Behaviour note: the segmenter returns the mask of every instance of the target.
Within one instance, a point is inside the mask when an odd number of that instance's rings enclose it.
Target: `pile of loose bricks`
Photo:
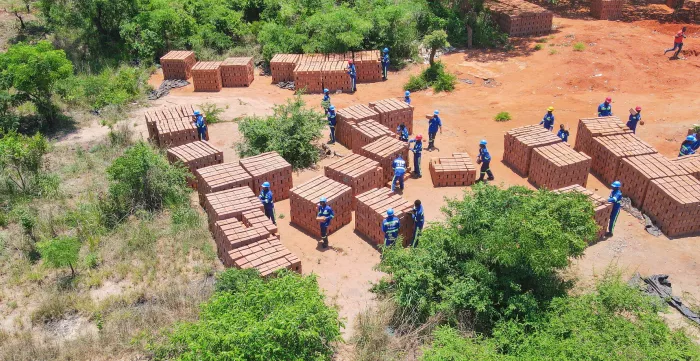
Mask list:
[[[477,170],[471,160],[467,153],[453,153],[452,157],[448,157],[432,158],[429,165],[429,169],[432,181],[434,187],[455,186],[468,186],[475,183]]]
[[[523,0],[490,0],[485,3],[486,7],[490,9],[496,22],[502,31],[510,36],[542,35],[551,32],[552,28],[553,16],[552,12],[542,7]]]
[[[218,92],[224,87],[246,87],[250,85],[254,79],[254,65],[252,57],[238,57],[228,58],[223,61],[215,61],[197,62],[193,51],[170,51],[159,59],[163,70],[164,79],[176,79],[187,80],[191,78],[194,85],[194,91],[211,92]]]
[[[149,141],[150,139],[155,145],[166,148],[186,144],[198,140],[198,135],[193,116],[194,108],[190,105],[185,106],[179,106],[162,108],[146,112],[145,115]]]
[[[616,20],[620,19],[622,15],[622,11],[624,0],[591,0],[591,15],[595,18],[601,20]]]
[[[555,190],[555,192],[561,193],[572,192],[578,192],[587,196],[589,200],[593,203],[594,213],[594,219],[598,227],[597,239],[601,239],[603,237],[607,230],[612,210],[612,204],[610,203],[604,198],[588,190],[580,185],[573,185]]]

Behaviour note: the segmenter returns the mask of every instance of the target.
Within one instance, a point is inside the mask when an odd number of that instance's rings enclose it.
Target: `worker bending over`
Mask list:
[[[562,141],[566,143],[568,142],[569,132],[569,131],[565,129],[565,125],[564,124],[560,124],[560,129],[557,134],[557,138],[558,136]]]
[[[695,154],[695,152],[694,145],[695,147],[697,141],[696,137],[692,135],[688,135],[685,140],[681,145],[681,146],[678,157],[694,154]]]
[[[392,180],[392,192],[395,192],[395,186],[398,180],[401,190],[405,189],[404,188],[404,177],[406,169],[406,162],[399,153],[394,161],[393,160],[392,167],[394,172],[394,176]]]
[[[397,133],[399,137],[399,140],[406,142],[409,140],[409,133],[407,128],[404,123],[401,123],[397,128]]]

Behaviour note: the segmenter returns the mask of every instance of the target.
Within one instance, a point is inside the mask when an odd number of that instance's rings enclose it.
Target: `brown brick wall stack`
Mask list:
[[[272,275],[275,271],[286,268],[301,274],[301,263],[298,257],[290,252],[286,247],[284,247],[277,236],[270,235],[267,239],[258,241],[238,248],[229,252],[229,256],[233,263],[234,267],[242,269],[254,268],[258,270],[261,276],[266,277]]]
[[[687,172],[663,156],[658,153],[631,157],[622,159],[619,168],[617,179],[623,184],[623,194],[631,199],[633,205],[641,209],[651,180],[668,177],[688,174]]]
[[[250,85],[254,79],[254,66],[252,57],[232,57],[224,60],[221,64],[221,71],[222,87],[246,87]]]
[[[390,182],[393,177],[393,171],[392,164],[398,154],[401,154],[407,165],[406,174],[410,174],[408,164],[409,164],[408,153],[408,144],[392,137],[385,136],[361,148],[359,154],[361,155],[379,162],[383,170],[384,183]]]
[[[413,107],[402,100],[394,98],[391,98],[369,103],[369,107],[376,111],[379,115],[378,122],[386,126],[391,130],[395,132],[401,123],[407,127],[409,134],[413,134]]]
[[[325,54],[325,60],[328,61],[337,61],[346,62],[349,60],[353,59],[353,52],[349,51],[350,52],[342,53],[333,53]],[[347,62],[346,65],[347,67]]]
[[[379,119],[379,114],[367,106],[362,104],[360,104],[335,110],[337,115],[336,136],[337,141],[349,149],[353,149],[352,140],[352,127],[365,121],[370,119],[377,120]]]
[[[593,138],[604,136],[618,135],[623,134],[631,134],[632,132],[625,124],[621,122],[619,118],[613,117],[583,118],[579,120],[575,145],[574,150],[584,153],[595,159],[596,155],[593,150]]]
[[[289,198],[289,191],[293,186],[291,165],[286,161],[276,152],[269,152],[255,156],[244,158],[239,161],[240,165],[253,177],[252,186],[256,193],[260,192],[262,183],[269,182],[271,186],[270,188],[273,193],[273,198],[275,202]]]
[[[700,180],[688,175],[679,176],[657,179],[651,181],[644,201],[643,210],[668,237],[691,234],[700,231]]]
[[[175,79],[186,80],[192,77],[192,68],[196,62],[195,53],[191,51],[171,51],[160,58],[160,62],[163,73],[164,80]]]
[[[684,170],[685,173],[693,176],[698,179],[700,179],[700,154],[694,154],[692,155],[684,156],[676,158],[671,160],[671,164],[672,163]]]
[[[385,126],[374,120],[371,119],[360,123],[352,125],[351,131],[352,137],[352,150],[354,153],[358,153],[362,147],[384,136],[394,137],[395,133]]]
[[[648,154],[658,153],[654,148],[633,134],[624,134],[618,135],[600,137],[593,138],[593,153],[596,155],[592,157],[591,172],[600,177],[602,181],[608,184],[617,179],[620,163],[623,158]]]
[[[167,107],[145,112],[145,117],[149,138],[152,140],[157,140],[157,126],[155,122],[173,119],[180,119],[189,117],[192,122],[193,118],[194,109],[192,105],[183,105],[181,106]]]
[[[609,223],[612,210],[612,204],[610,203],[604,198],[594,193],[579,185],[574,185],[556,190],[555,192],[561,193],[570,192],[577,192],[587,195],[593,204],[594,212],[594,219],[598,227],[597,240],[601,239],[606,233]]]
[[[202,168],[196,170],[195,175],[197,180],[200,205],[204,206],[206,194],[239,187],[247,187],[252,189],[252,184],[253,180],[252,176],[243,169],[239,164],[233,163],[224,163]]]
[[[223,152],[213,147],[210,143],[201,141],[196,141],[190,143],[168,149],[167,153],[168,159],[172,164],[180,160],[190,171],[194,175],[197,169],[223,163]],[[188,179],[188,185],[196,190],[197,184],[196,178],[192,177]]]
[[[329,89],[330,92],[334,92],[338,90],[345,92],[351,92],[351,81],[350,77],[347,73],[347,67],[348,65],[346,61],[324,61],[322,68],[322,78],[323,88]]]
[[[235,218],[231,218],[215,222],[214,226],[213,237],[217,245],[217,252],[225,267],[233,267],[234,265],[229,253],[231,251],[258,241],[267,239],[272,234],[269,228],[260,223],[250,226]],[[269,225],[273,224],[268,220]]]
[[[249,187],[240,187],[211,193],[205,194],[205,203],[204,207],[208,217],[210,231],[214,234],[215,230],[214,224],[218,221],[234,218],[242,220],[242,214],[255,210],[259,212],[263,212],[263,206],[261,202]]]
[[[475,183],[477,170],[472,161],[467,153],[453,153],[452,157],[448,157],[432,158],[429,165],[432,182],[434,187],[453,186],[468,186]]]
[[[625,0],[591,0],[591,15],[595,18],[601,20],[616,20],[621,18],[622,14],[622,8]]]
[[[323,89],[322,71],[324,63],[323,61],[313,62],[300,62],[296,67],[294,71],[294,75],[295,89],[299,90],[304,89],[306,93],[322,93]]]
[[[374,50],[370,51],[362,51],[354,52],[354,62],[356,70],[358,83],[364,83],[380,81],[382,80],[381,60],[381,55],[379,50]]]
[[[350,223],[352,219],[352,200],[353,196],[351,187],[333,180],[324,176],[318,176],[305,183],[290,190],[290,208],[291,222],[297,225],[316,237],[321,237],[319,223],[316,219],[318,211],[318,204],[321,197],[327,197],[327,203],[333,210],[335,215],[329,226],[329,234],[334,232],[345,225]]]
[[[270,62],[270,67],[272,79],[273,83],[277,83],[287,81],[294,81],[294,70],[301,56],[298,54],[277,54],[273,56]]]
[[[503,160],[523,176],[528,176],[532,153],[533,149],[538,147],[545,146],[561,142],[561,139],[551,132],[545,129],[540,125],[532,125],[515,128],[506,133],[504,137],[504,149]]]
[[[585,187],[587,183],[587,179],[591,164],[591,158],[585,154],[577,152],[564,143],[557,143],[547,146],[536,148],[533,151],[528,180],[537,187],[551,189],[557,189],[577,184],[581,185]]]
[[[352,209],[355,210],[356,206],[356,196],[371,189],[383,187],[384,184],[383,171],[378,161],[356,154],[351,154],[325,167],[324,173],[326,177],[351,187],[353,192]]]
[[[201,92],[219,92],[222,88],[221,65],[222,62],[197,62],[192,69],[192,73],[194,86],[194,91]]]
[[[382,231],[382,222],[387,216],[386,211],[391,208],[395,211],[395,216],[399,218],[400,224],[400,229],[399,233],[403,240],[404,247],[412,240],[414,231],[414,223],[410,213],[412,209],[412,204],[393,192],[387,188],[379,188],[368,191],[357,196],[357,204],[355,216],[355,230],[370,238],[375,244],[379,245],[384,243],[384,235]]]
[[[501,30],[511,36],[517,36],[540,35],[549,33],[552,29],[553,13],[546,9],[537,5],[521,0],[490,0],[484,5],[491,10],[494,18]]]
[[[199,139],[197,129],[192,120],[191,116],[178,119],[173,119],[158,121],[155,124],[156,129],[154,143],[159,146],[165,148],[173,147],[182,145],[196,141]]]

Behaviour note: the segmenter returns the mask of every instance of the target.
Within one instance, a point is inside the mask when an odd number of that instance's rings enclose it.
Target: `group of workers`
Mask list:
[[[357,91],[356,82],[357,84],[357,73],[355,65],[353,60],[349,58],[348,63],[347,72],[351,80],[351,91],[353,92]],[[384,47],[383,54],[381,59],[382,71],[382,76],[383,80],[388,80],[388,70],[390,61],[389,58],[389,49]]]

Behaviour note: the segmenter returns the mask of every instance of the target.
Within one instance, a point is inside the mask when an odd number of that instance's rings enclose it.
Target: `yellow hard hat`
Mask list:
[[[554,107],[551,106],[547,108],[547,111],[551,111],[550,112],[554,110]]]

